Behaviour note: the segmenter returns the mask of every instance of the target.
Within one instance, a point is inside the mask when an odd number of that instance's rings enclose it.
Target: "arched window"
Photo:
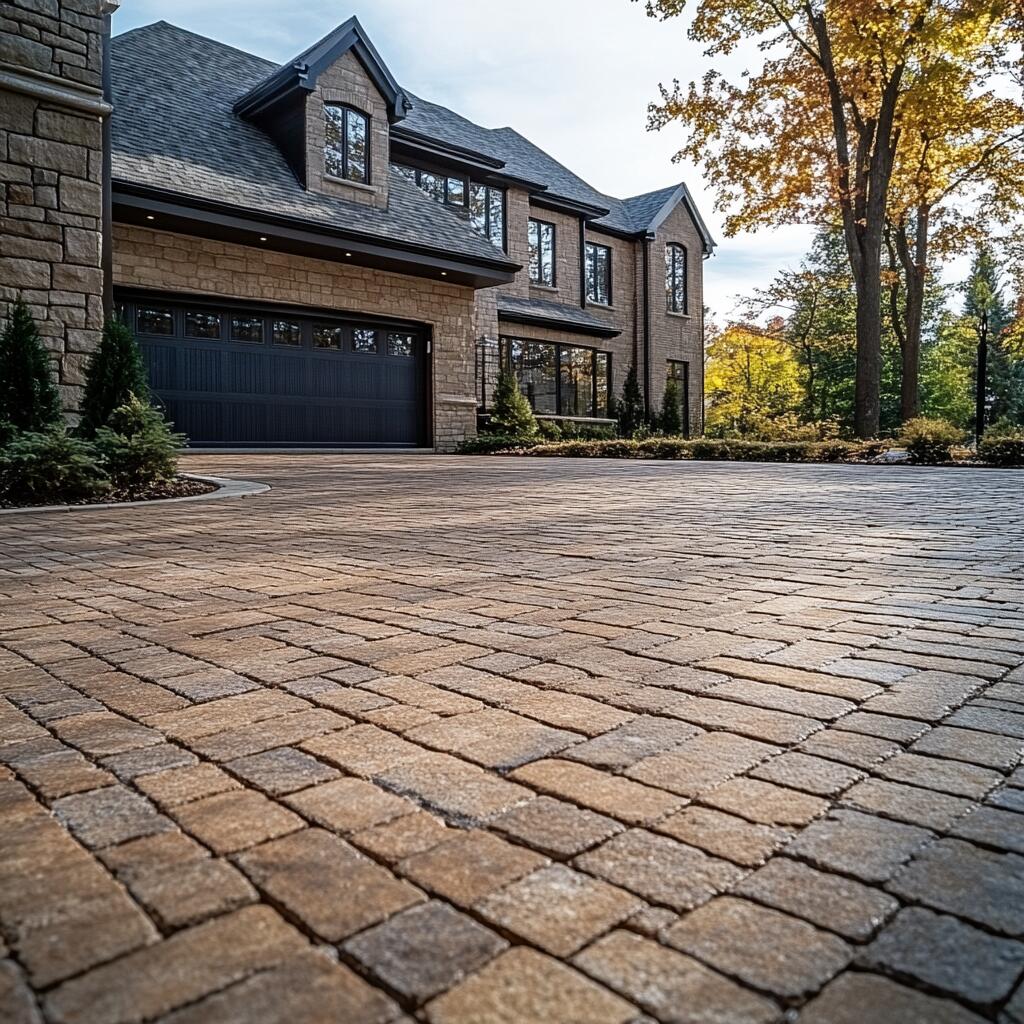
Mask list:
[[[348,106],[329,104],[325,106],[325,170],[328,175],[349,181],[361,183],[370,183],[369,131],[369,119],[367,115]]]
[[[686,247],[677,243],[666,243],[665,262],[666,310],[673,313],[688,314],[687,261],[688,255]]]

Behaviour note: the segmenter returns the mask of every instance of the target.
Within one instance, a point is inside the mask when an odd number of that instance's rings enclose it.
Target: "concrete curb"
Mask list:
[[[270,485],[257,482],[181,473],[184,478],[216,484],[218,489],[203,494],[137,501],[68,505],[32,506],[0,509],[0,515],[54,512],[71,512],[159,506],[167,504],[226,498],[242,498],[264,493],[271,489]]]

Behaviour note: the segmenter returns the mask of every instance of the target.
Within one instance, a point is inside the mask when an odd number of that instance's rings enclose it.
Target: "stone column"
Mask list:
[[[6,317],[8,304],[20,293],[30,305],[46,347],[51,353],[65,408],[71,415],[78,409],[85,365],[99,341],[103,320],[103,122],[112,110],[103,95],[103,38],[109,15],[118,5],[107,0],[14,0],[0,7],[0,317]]]

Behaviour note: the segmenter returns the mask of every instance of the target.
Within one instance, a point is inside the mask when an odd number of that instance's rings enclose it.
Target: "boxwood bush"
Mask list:
[[[1024,466],[1024,431],[1014,435],[984,436],[978,445],[978,456],[980,460],[988,464],[999,467],[1011,467]]]
[[[920,465],[937,465],[951,460],[953,448],[961,443],[963,439],[962,431],[952,424],[944,420],[920,417],[908,421],[904,424],[899,436],[899,441],[906,448],[910,462]]]

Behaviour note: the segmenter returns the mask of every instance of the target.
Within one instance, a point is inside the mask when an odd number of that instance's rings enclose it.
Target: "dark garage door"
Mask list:
[[[426,444],[426,331],[400,323],[349,318],[314,312],[180,302],[147,298],[124,299],[120,305],[127,322],[134,327],[148,370],[151,387],[179,431],[186,433],[192,446],[221,445],[413,446]]]

